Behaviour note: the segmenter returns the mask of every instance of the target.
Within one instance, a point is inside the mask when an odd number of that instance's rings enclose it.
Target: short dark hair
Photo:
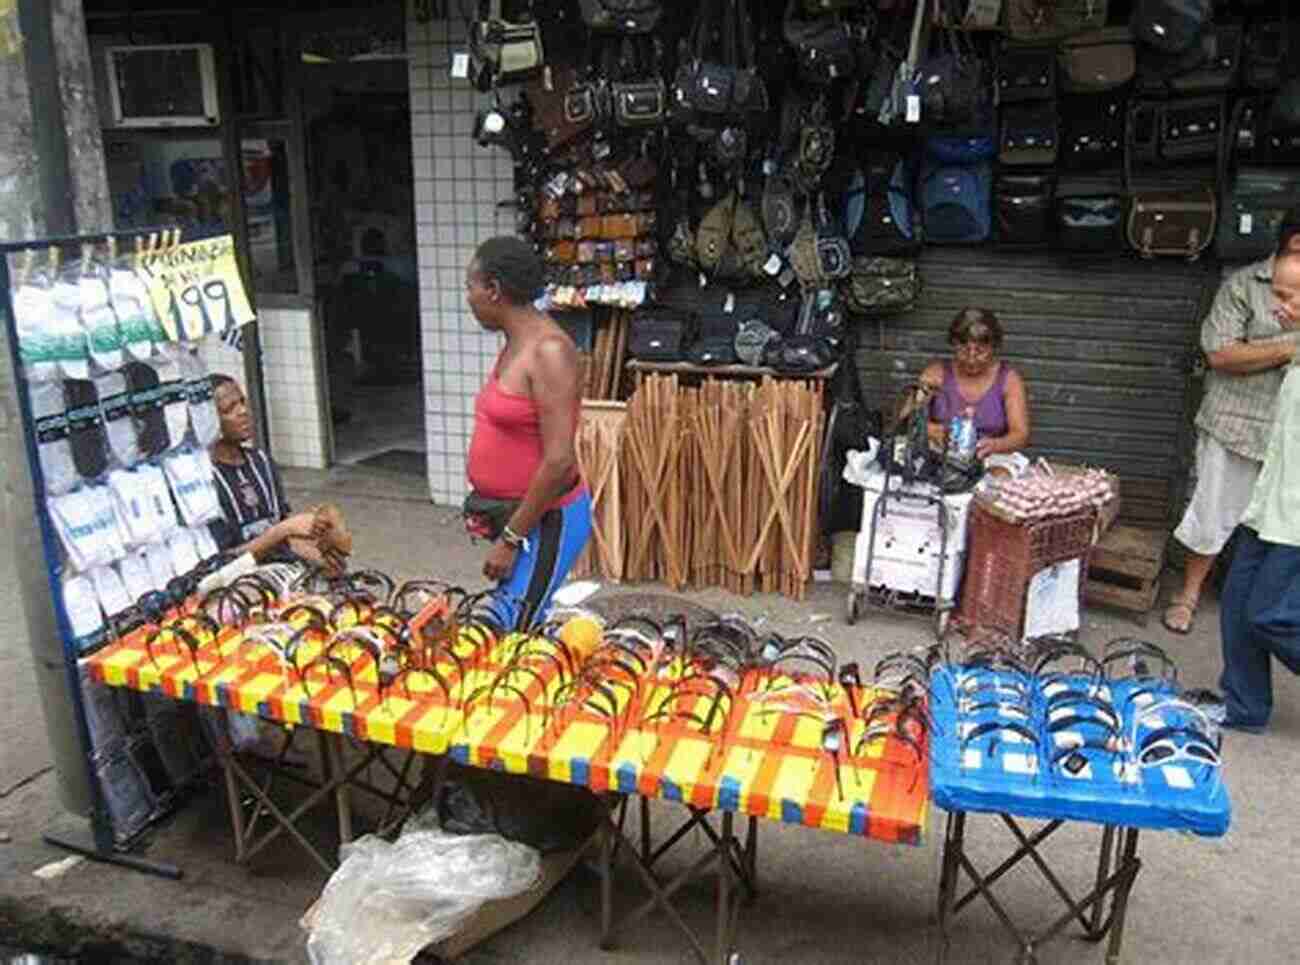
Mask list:
[[[951,321],[949,328],[949,343],[956,344],[971,341],[984,342],[996,349],[1001,349],[1004,336],[1003,327],[995,314],[989,309],[968,307],[958,312]]]
[[[481,243],[475,253],[474,259],[482,276],[496,282],[507,300],[515,304],[527,304],[537,298],[545,284],[543,261],[530,244],[515,236],[498,236]]]
[[[1287,210],[1280,225],[1276,252],[1280,254],[1285,252],[1292,238],[1300,233],[1300,206],[1294,206]]]
[[[211,373],[208,377],[209,381],[214,393],[225,385],[234,385],[239,388],[238,382],[232,377],[223,373]]]

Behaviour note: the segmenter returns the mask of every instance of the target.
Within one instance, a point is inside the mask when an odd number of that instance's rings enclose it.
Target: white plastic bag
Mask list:
[[[458,927],[486,901],[514,896],[531,888],[540,877],[540,858],[536,849],[493,835],[451,835],[438,830],[406,831],[393,845],[370,834],[341,848],[342,863],[327,883],[318,901],[303,923],[311,931],[306,946],[312,965],[384,965],[409,962],[421,949],[454,933]]]

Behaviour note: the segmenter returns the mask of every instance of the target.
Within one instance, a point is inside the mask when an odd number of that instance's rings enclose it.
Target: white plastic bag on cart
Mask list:
[[[370,834],[340,848],[342,862],[327,883],[319,900],[303,918],[303,927],[311,930],[306,949],[313,965],[386,965],[409,962],[421,949],[454,933],[484,902],[514,896],[531,888],[541,875],[538,851],[495,835],[452,835],[439,830],[407,830],[392,844]]]

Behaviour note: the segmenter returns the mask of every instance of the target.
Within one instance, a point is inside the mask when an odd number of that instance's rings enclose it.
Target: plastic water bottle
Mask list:
[[[969,463],[974,460],[976,448],[976,435],[973,407],[967,407],[960,416],[954,416],[950,422],[949,431],[949,454],[956,461],[960,463]]]

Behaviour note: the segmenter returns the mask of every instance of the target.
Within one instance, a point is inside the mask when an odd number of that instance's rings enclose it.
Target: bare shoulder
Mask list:
[[[1006,380],[1007,387],[1024,388],[1025,384],[1024,379],[1020,371],[1011,365],[1007,365]]]
[[[535,364],[544,369],[553,369],[577,365],[577,348],[571,337],[556,325],[536,339],[532,351],[532,356]]]

